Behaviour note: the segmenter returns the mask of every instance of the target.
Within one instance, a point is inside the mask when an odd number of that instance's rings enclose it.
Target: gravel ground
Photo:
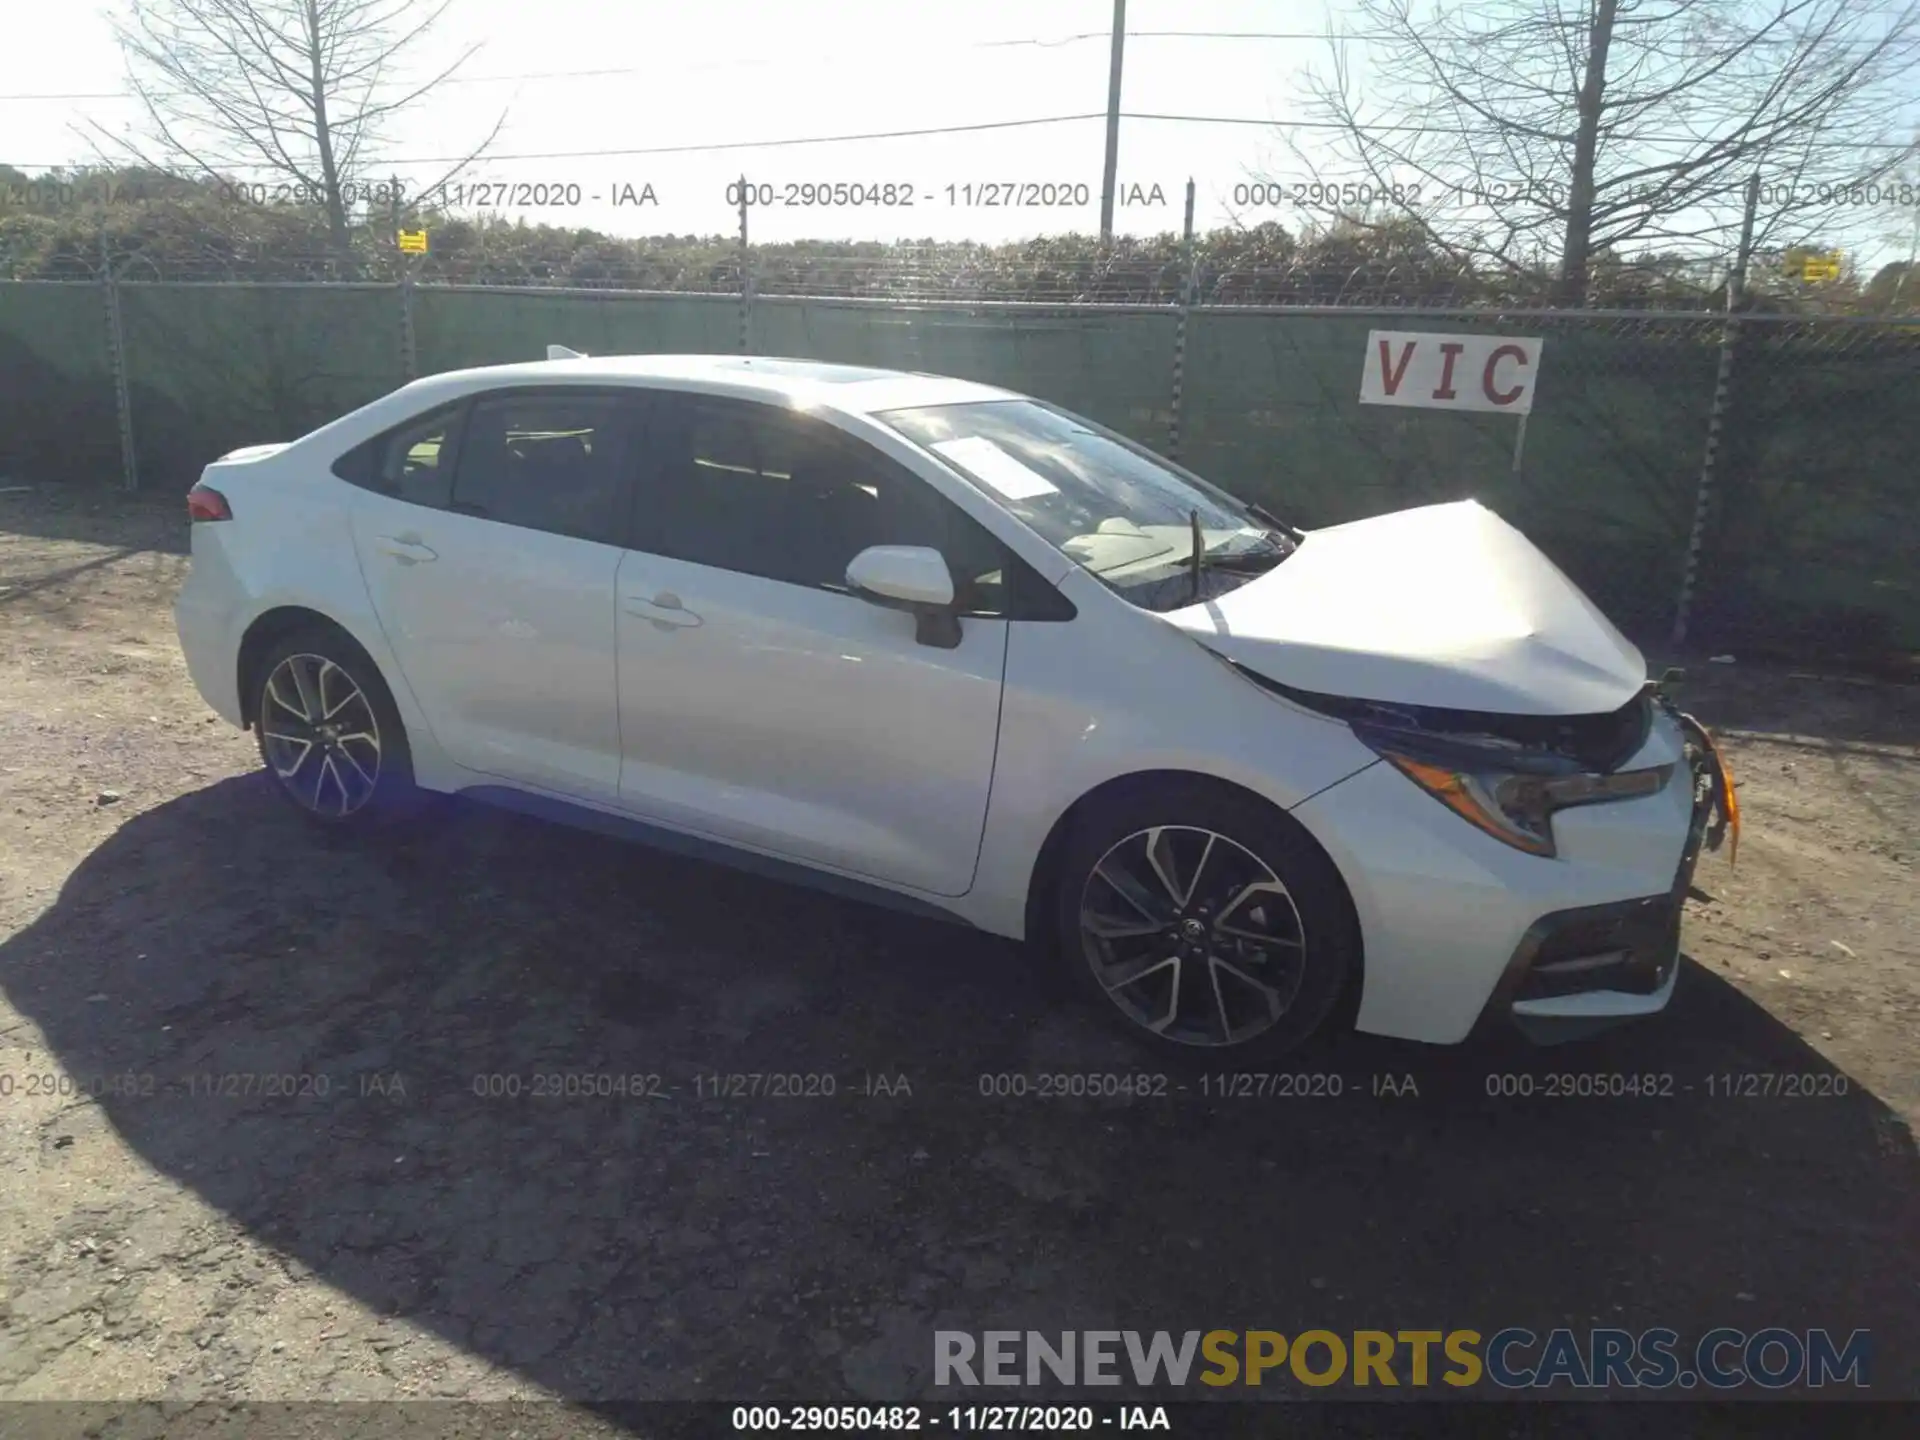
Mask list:
[[[1175,1089],[1155,1100],[982,1099],[981,1074],[1160,1070],[1077,1010],[1017,946],[456,802],[420,830],[367,849],[323,844],[265,790],[249,737],[215,721],[186,680],[167,608],[186,566],[181,508],[45,492],[0,497],[0,1399],[227,1400],[562,1397],[893,1400],[927,1395],[934,1330],[1588,1326],[1872,1329],[1876,1394],[1920,1397],[1920,1169],[1914,1145],[1920,1017],[1920,693],[1739,666],[1698,666],[1688,703],[1726,735],[1748,819],[1736,869],[1722,852],[1702,863],[1677,1000],[1655,1021],[1550,1052],[1499,1042],[1446,1049],[1347,1037],[1299,1061],[1344,1081],[1340,1097],[1218,1101]],[[1493,1098],[1489,1074],[1671,1073],[1667,1098]],[[698,1077],[739,1072],[834,1076],[833,1097],[714,1098]],[[1728,1098],[1713,1077],[1751,1072],[1815,1077],[1816,1095]],[[568,1074],[627,1094],[533,1096],[544,1074]]]

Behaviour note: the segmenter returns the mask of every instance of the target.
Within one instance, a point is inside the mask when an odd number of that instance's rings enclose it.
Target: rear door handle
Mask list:
[[[699,615],[687,609],[676,595],[664,591],[652,597],[633,595],[625,596],[623,603],[627,613],[647,620],[663,629],[697,627],[703,623]]]
[[[376,548],[382,553],[392,557],[404,564],[429,562],[437,559],[437,553],[413,536],[379,536],[376,541]]]

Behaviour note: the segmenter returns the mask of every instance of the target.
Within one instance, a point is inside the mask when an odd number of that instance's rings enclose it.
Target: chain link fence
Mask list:
[[[276,237],[199,237],[189,248],[151,247],[104,255],[91,244],[68,243],[18,262],[0,248],[0,282],[31,279],[99,283],[109,268],[121,282],[338,284],[410,280],[422,286],[739,296],[867,299],[932,303],[1131,304],[1172,307],[1188,298],[1200,305],[1360,305],[1455,308],[1555,304],[1550,276],[1488,271],[1438,256],[1329,260],[1318,254],[1269,263],[1238,254],[1183,253],[1179,237],[1118,238],[1109,254],[1090,254],[1081,236],[1045,237],[1012,246],[971,243],[756,243],[745,253],[735,237],[694,237],[654,248],[589,235],[576,245],[556,243],[551,232],[533,231],[521,250],[495,230],[468,246],[435,234],[433,253],[408,257],[372,250],[360,234],[347,252],[286,244]],[[1718,304],[1726,277],[1725,265],[1703,261],[1685,266],[1608,265],[1595,278],[1593,303],[1651,311],[1692,312]],[[1810,287],[1794,303],[1798,313],[1822,313],[1822,297]]]
[[[964,246],[826,259],[760,246],[645,275],[527,274],[525,284],[463,281],[456,256],[431,257],[382,279],[196,280],[197,267],[107,258],[66,279],[0,281],[0,475],[14,482],[87,483],[110,475],[141,491],[183,491],[209,460],[242,444],[292,438],[423,373],[542,357],[549,342],[593,353],[747,353],[801,357],[964,376],[1047,398],[1120,430],[1308,528],[1415,504],[1476,496],[1522,528],[1630,633],[1755,654],[1910,667],[1920,646],[1920,332],[1912,321],[1743,314],[1653,299],[1643,308],[1559,310],[1483,302],[1473,280],[1383,266],[1209,269],[1197,259],[1141,256],[1065,261],[1038,241],[1021,276],[968,270]],[[1522,453],[1511,416],[1362,405],[1357,398],[1370,329],[1544,337],[1544,352]]]

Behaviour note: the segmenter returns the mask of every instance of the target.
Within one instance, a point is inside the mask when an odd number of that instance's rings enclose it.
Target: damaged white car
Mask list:
[[[1069,969],[1099,1007],[1149,1044],[1205,1058],[1273,1056],[1334,1024],[1444,1044],[1505,1022],[1545,1039],[1662,1009],[1676,984],[1680,906],[1699,850],[1737,819],[1731,785],[1708,737],[1650,686],[1643,657],[1534,546],[1477,503],[1432,506],[1303,533],[1100,426],[1033,399],[970,382],[789,359],[576,356],[421,379],[290,444],[252,447],[209,466],[190,496],[193,565],[176,610],[182,648],[200,693],[229,722],[253,729],[277,790],[321,825],[365,827],[411,812],[423,792],[457,792],[1024,938]]]

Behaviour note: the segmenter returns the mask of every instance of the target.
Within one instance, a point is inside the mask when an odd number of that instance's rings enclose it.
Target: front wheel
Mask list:
[[[314,823],[333,830],[369,830],[415,812],[420,796],[413,784],[410,754],[400,717],[377,667],[357,644],[340,632],[315,626],[277,640],[257,667],[253,714],[259,751],[278,792]]]
[[[1151,1047],[1201,1060],[1282,1055],[1300,1045],[1326,1023],[1358,967],[1358,938],[1351,903],[1334,865],[1296,822],[1250,796],[1202,782],[1167,782],[1100,804],[1080,820],[1067,844],[1055,906],[1058,949],[1078,984],[1108,1016]]]

